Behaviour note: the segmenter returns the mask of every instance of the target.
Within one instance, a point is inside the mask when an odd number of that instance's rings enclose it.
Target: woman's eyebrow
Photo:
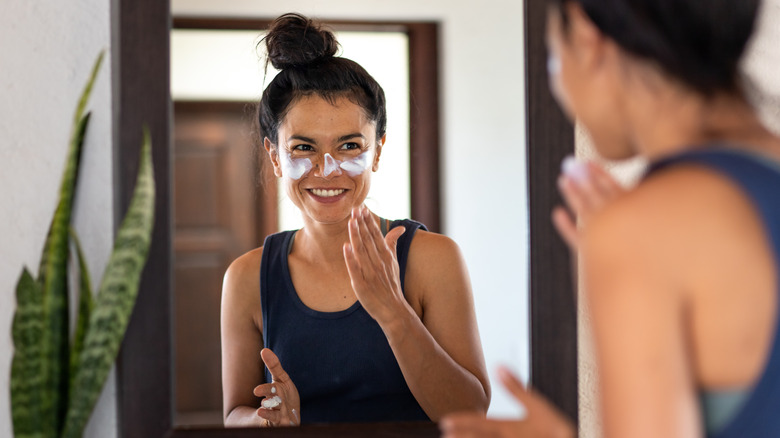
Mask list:
[[[344,135],[337,139],[337,142],[341,142],[352,139],[358,137],[364,140],[365,140],[365,136],[363,134],[359,133],[354,133],[350,134]]]
[[[315,140],[304,136],[298,135],[293,135],[288,138],[288,142],[292,141],[293,140],[299,140],[307,143],[311,143],[316,144]]]

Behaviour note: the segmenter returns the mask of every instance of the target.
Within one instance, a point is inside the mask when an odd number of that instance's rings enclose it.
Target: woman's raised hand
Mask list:
[[[499,375],[502,383],[519,403],[523,405],[526,411],[525,418],[520,420],[502,420],[488,419],[483,415],[476,413],[458,413],[446,416],[440,423],[443,438],[575,438],[576,430],[572,423],[559,411],[545,399],[531,390],[525,388],[518,378],[505,368],[499,368]]]
[[[609,173],[596,163],[578,161],[572,157],[568,157],[563,161],[562,172],[558,179],[558,186],[568,209],[562,206],[558,206],[553,210],[552,219],[557,231],[572,250],[577,250],[579,243],[580,235],[577,225],[577,218],[582,223],[586,222],[589,216],[625,191]]]
[[[397,314],[398,305],[406,305],[400,283],[399,267],[396,256],[396,248],[397,240],[405,230],[402,226],[391,229],[384,238],[379,228],[372,218],[368,208],[362,207],[353,209],[348,227],[350,243],[344,243],[343,252],[352,286],[358,299],[366,311],[381,325],[386,321],[391,321]]]
[[[261,426],[300,426],[300,401],[297,389],[287,373],[283,369],[277,356],[269,348],[264,348],[261,352],[261,356],[272,377],[272,382],[256,386],[253,392],[255,396],[262,397],[261,406],[257,411],[257,415],[263,419]]]

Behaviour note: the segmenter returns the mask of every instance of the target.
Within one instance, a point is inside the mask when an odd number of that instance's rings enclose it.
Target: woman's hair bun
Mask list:
[[[268,59],[276,69],[281,70],[289,67],[302,66],[316,62],[321,59],[333,57],[337,53],[338,43],[332,32],[324,28],[318,23],[299,14],[293,13],[288,13],[277,18],[271,25],[267,35],[264,39],[267,50]]]

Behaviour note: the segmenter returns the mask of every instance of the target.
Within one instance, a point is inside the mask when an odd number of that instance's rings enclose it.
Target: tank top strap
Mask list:
[[[686,152],[651,164],[646,177],[674,165],[685,164],[703,165],[722,174],[734,182],[743,192],[756,208],[762,219],[767,233],[771,240],[776,260],[780,260],[780,201],[777,193],[780,188],[780,164],[757,154],[723,146],[715,146],[708,148]]]
[[[427,232],[427,228],[422,223],[409,219],[403,219],[401,220],[395,220],[391,222],[389,228],[390,230],[399,226],[405,227],[405,231],[398,239],[396,247],[397,258],[399,265],[401,288],[405,293],[405,275],[409,252],[414,235],[419,228]]]

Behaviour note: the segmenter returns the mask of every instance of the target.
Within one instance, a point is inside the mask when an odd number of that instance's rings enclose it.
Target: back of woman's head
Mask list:
[[[668,74],[695,90],[707,96],[720,92],[739,92],[739,62],[753,31],[760,0],[552,0],[564,11],[563,18],[566,26],[565,3],[575,1],[579,3],[585,12],[597,27],[627,52],[656,64]]]
[[[268,60],[279,72],[264,91],[258,109],[258,119],[261,131],[261,139],[266,136],[273,144],[277,143],[278,128],[293,103],[301,97],[315,95],[323,98],[332,103],[339,98],[346,98],[363,109],[368,119],[376,123],[377,140],[386,133],[386,108],[384,92],[377,82],[358,64],[348,59],[334,56],[339,48],[334,34],[319,24],[299,14],[285,14],[274,20],[263,42],[266,46]]]

